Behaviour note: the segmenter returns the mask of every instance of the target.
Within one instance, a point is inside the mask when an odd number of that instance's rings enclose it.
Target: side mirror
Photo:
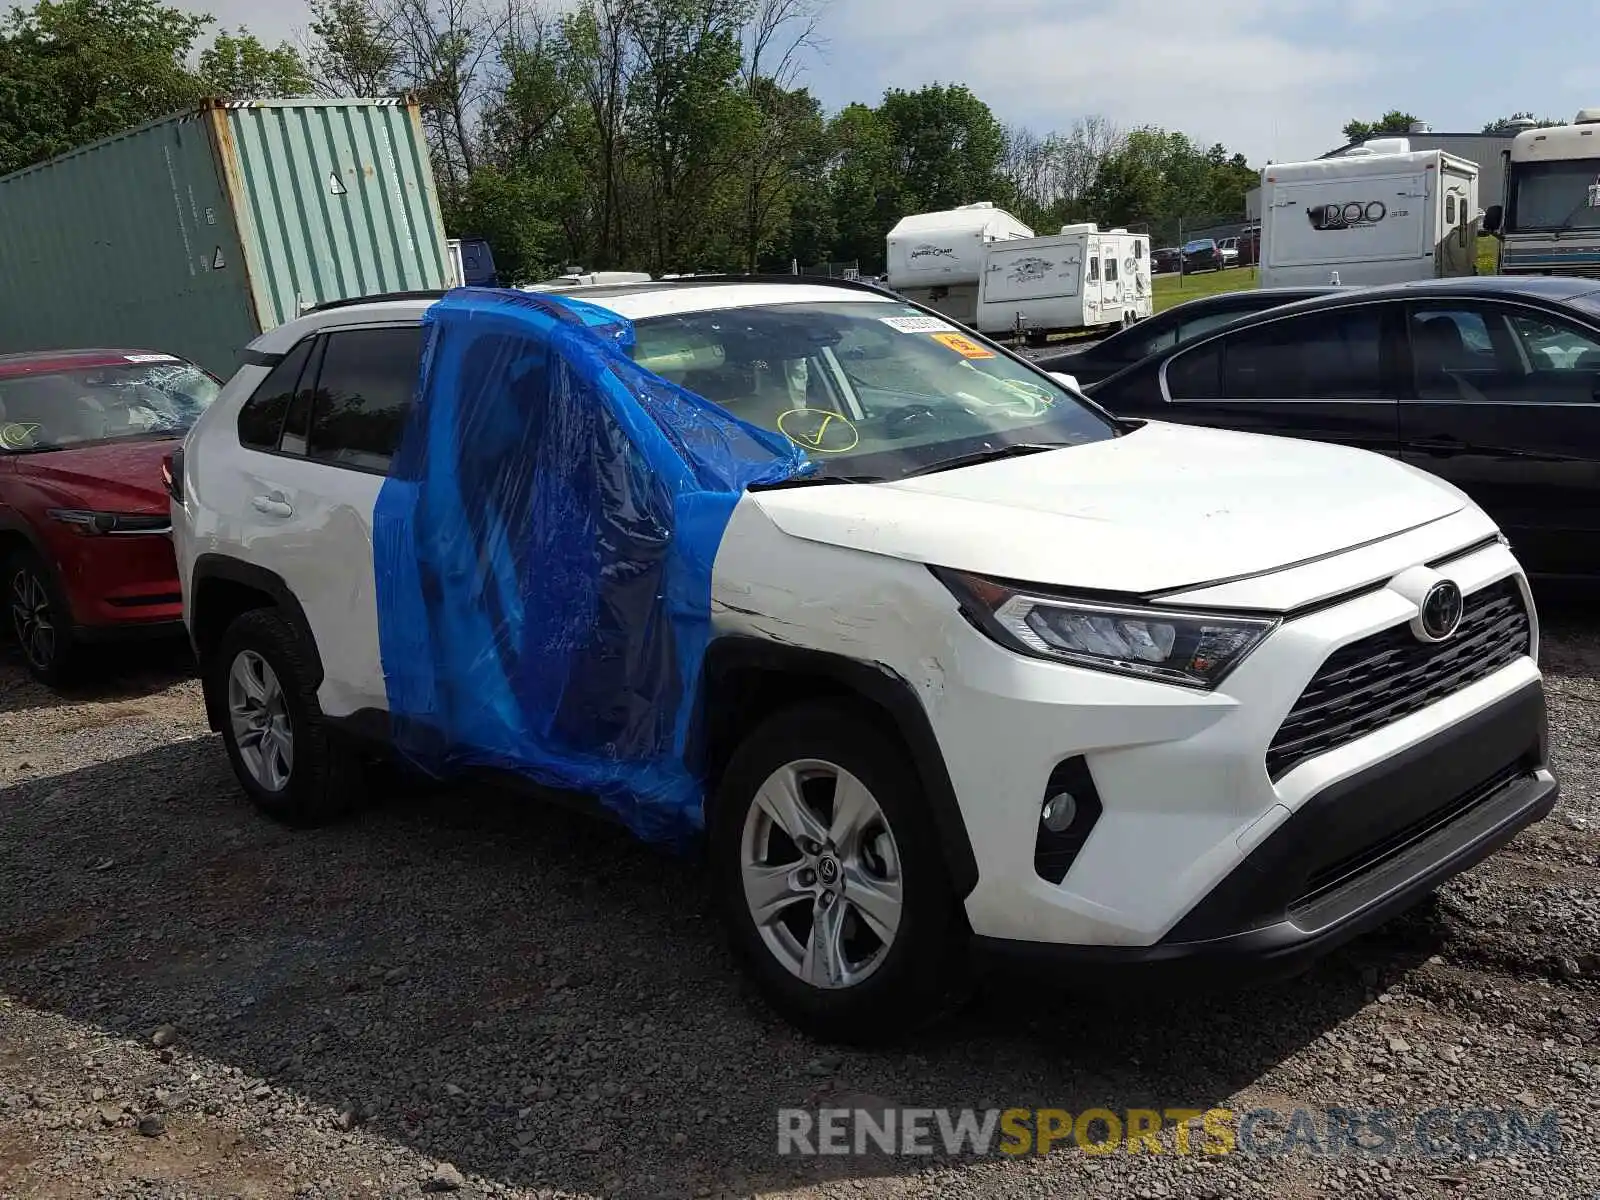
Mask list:
[[[1082,390],[1075,376],[1066,373],[1053,371],[1048,373],[1051,378],[1075,392],[1081,394]]]
[[[1483,214],[1481,229],[1487,234],[1496,235],[1500,233],[1504,217],[1503,205],[1496,204],[1489,207]]]

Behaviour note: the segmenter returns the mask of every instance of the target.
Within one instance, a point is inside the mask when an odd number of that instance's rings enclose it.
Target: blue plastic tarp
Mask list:
[[[741,493],[752,484],[782,481],[808,469],[799,448],[640,367],[629,358],[633,326],[609,310],[564,296],[462,288],[430,307],[419,393],[374,511],[374,551],[380,648],[394,736],[402,754],[441,776],[477,767],[509,771],[542,785],[594,794],[643,839],[684,843],[702,827],[703,788],[684,756],[710,630],[711,576],[721,537]]]

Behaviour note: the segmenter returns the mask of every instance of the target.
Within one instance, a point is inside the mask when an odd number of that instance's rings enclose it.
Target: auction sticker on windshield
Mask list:
[[[952,324],[937,318],[928,316],[900,316],[880,318],[883,323],[900,332],[914,334],[946,332],[957,332]]]
[[[969,359],[989,359],[995,357],[994,353],[980,344],[958,333],[933,333],[933,339]]]

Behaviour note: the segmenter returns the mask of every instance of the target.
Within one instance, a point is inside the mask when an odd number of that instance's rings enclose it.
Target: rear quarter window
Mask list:
[[[275,450],[278,446],[283,424],[315,338],[310,336],[293,347],[277,365],[272,368],[240,410],[238,421],[238,437],[244,447],[261,450]]]

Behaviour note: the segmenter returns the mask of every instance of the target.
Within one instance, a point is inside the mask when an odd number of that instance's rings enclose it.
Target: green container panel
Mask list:
[[[182,355],[225,375],[237,364],[236,349],[255,335],[242,250],[214,157],[203,113],[147,125],[0,179],[0,352],[97,347],[159,350]]]
[[[190,358],[224,377],[238,365],[238,351],[258,334],[321,302],[383,292],[446,287],[448,250],[417,107],[396,99],[346,101],[276,101],[212,104],[140,127],[0,179],[0,352],[97,346],[167,351]]]
[[[429,157],[416,106],[390,100],[313,103],[286,101],[223,106],[218,133],[231,164],[243,234],[249,249],[254,300],[263,329],[284,322],[316,303],[376,293],[446,287],[446,246]]]

